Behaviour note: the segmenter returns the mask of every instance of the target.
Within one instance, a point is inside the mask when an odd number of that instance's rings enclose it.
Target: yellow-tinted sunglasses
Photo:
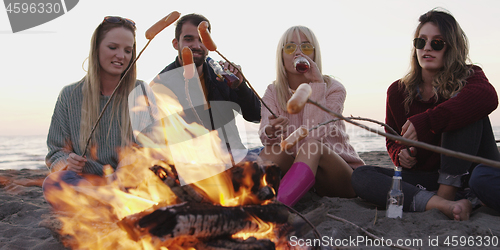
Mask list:
[[[314,47],[311,43],[307,42],[305,42],[300,44],[300,49],[304,54],[309,55],[313,53],[315,48]],[[284,52],[288,54],[293,54],[297,49],[298,45],[292,42],[286,43],[283,47]]]

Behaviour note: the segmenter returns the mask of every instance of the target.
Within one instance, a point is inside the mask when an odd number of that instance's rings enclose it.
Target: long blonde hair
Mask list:
[[[284,45],[288,43],[292,39],[293,35],[300,36],[300,33],[304,34],[309,42],[315,47],[315,55],[312,59],[317,65],[321,74],[322,70],[321,55],[319,43],[316,37],[312,31],[308,28],[304,26],[294,26],[287,29],[280,39],[277,48],[276,59],[276,79],[273,83],[275,86],[277,94],[277,98],[278,104],[283,110],[287,110],[285,105],[291,96],[289,89],[288,78],[284,65],[283,56],[283,49]],[[323,77],[329,88],[331,81],[330,76],[323,75]]]
[[[430,22],[436,25],[439,29],[446,43],[445,51],[443,60],[444,62],[443,68],[435,75],[433,82],[435,97],[439,96],[445,99],[449,99],[459,92],[466,85],[466,80],[473,72],[471,65],[468,64],[469,60],[468,54],[469,50],[467,37],[453,16],[450,14],[441,10],[433,9],[420,16],[419,21],[420,23],[415,31],[414,38],[417,38],[423,25]],[[404,104],[406,112],[409,112],[409,107],[413,101],[418,95],[418,88],[423,81],[422,76],[422,69],[418,61],[416,49],[412,48],[412,53],[410,69],[409,73],[400,81],[400,87],[405,87],[408,94],[405,100]]]
[[[122,27],[132,32],[134,37],[134,42],[132,56],[127,69],[136,57],[135,26],[124,20],[118,23],[102,22],[95,30],[92,36],[89,57],[88,70],[86,75],[83,79],[83,88],[82,86],[83,97],[80,126],[79,147],[84,150],[89,135],[101,111],[100,104],[101,93],[100,84],[99,46],[107,33],[112,29]],[[135,63],[124,78],[123,75],[126,71],[122,74],[123,80],[112,101],[112,122],[115,115],[120,116],[119,125],[121,133],[121,146],[125,146],[129,144],[132,137],[132,131],[128,109],[128,95],[135,86],[137,73]],[[95,141],[95,132],[92,137],[92,140]],[[108,136],[111,128],[112,127],[108,126]]]

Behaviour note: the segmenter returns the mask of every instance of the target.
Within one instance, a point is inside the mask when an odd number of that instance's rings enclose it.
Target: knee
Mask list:
[[[361,166],[354,169],[354,170],[351,176],[351,183],[355,191],[360,189],[367,183],[369,179],[372,175],[373,170],[373,166]]]
[[[45,179],[42,185],[42,192],[45,199],[53,208],[57,205],[57,200],[58,194],[63,188],[61,185],[61,181],[66,173],[64,173],[68,171],[58,171],[48,175]]]
[[[44,194],[61,190],[63,189],[62,185],[68,185],[75,186],[84,178],[80,176],[79,177],[78,173],[71,171],[58,171],[48,175],[45,179],[42,185],[42,190]]]
[[[66,171],[58,171],[50,174],[46,177],[42,185],[42,190],[44,194],[49,191],[55,188],[59,190],[61,189],[60,181],[64,178],[61,177],[65,174]]]
[[[276,147],[276,144],[272,145],[268,145],[264,146],[264,148],[259,152],[259,156],[263,158],[270,156],[279,154],[281,150]],[[277,150],[279,151],[276,151]]]
[[[360,166],[355,169],[354,169],[352,174],[353,178],[358,178],[363,176],[372,171],[373,167],[372,166],[364,165],[365,166]],[[356,176],[356,177],[353,176],[357,175]]]
[[[322,143],[318,140],[313,138],[305,138],[303,141],[303,143],[304,145],[309,144],[314,145],[312,144],[316,145],[320,145]]]
[[[490,167],[481,164],[474,168],[474,169],[469,180],[469,185],[471,189],[476,191],[479,190],[483,189],[488,186],[489,183],[488,178],[490,175]]]
[[[299,152],[306,152],[310,154],[317,154],[317,153],[322,151],[323,150],[323,146],[321,142],[315,139],[307,138],[306,138],[300,147],[298,151]]]

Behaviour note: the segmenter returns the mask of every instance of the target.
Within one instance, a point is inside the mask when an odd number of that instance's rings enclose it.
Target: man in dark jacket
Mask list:
[[[261,105],[259,99],[243,80],[240,69],[234,68],[226,63],[226,68],[235,74],[240,80],[238,87],[234,89],[228,86],[224,79],[220,79],[208,63],[208,51],[201,41],[196,27],[203,21],[208,21],[204,16],[196,14],[190,14],[180,18],[176,24],[175,37],[172,42],[173,46],[179,53],[175,61],[163,69],[151,85],[154,91],[156,84],[160,84],[167,88],[168,95],[180,103],[183,110],[179,113],[188,124],[195,122],[205,127],[208,131],[217,130],[220,138],[232,155],[234,162],[240,162],[247,154],[247,150],[242,143],[235,120],[235,112],[242,114],[244,119],[251,122],[260,122],[260,113]],[[183,75],[184,71],[181,52],[184,47],[189,47],[193,53],[193,58],[196,70],[194,78],[186,80]]]

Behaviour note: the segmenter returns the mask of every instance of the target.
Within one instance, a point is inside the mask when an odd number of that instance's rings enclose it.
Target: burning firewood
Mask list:
[[[230,169],[230,173],[232,177],[232,181],[233,185],[235,191],[238,192],[241,187],[245,186],[250,189],[253,194],[255,194],[260,201],[271,200],[275,195],[275,190],[277,190],[279,186],[281,173],[279,167],[274,164],[269,163],[259,164],[255,162],[244,162],[237,165]],[[249,176],[251,177],[251,182],[246,181],[244,177]],[[247,183],[254,184],[250,186]]]
[[[246,232],[253,233],[261,231],[270,223],[278,226],[286,224],[288,220],[289,213],[285,206],[276,203],[272,203],[267,205],[253,205],[234,207],[225,207],[213,205],[194,203],[189,203],[167,206],[156,206],[140,213],[128,216],[123,219],[119,222],[120,227],[127,231],[131,239],[136,241],[147,235],[154,236],[152,240],[160,244],[166,246],[170,244],[177,238],[204,240],[205,241],[222,237],[227,237],[240,232]]]
[[[196,187],[192,185],[188,185],[180,186],[180,181],[179,183],[178,175],[173,165],[168,165],[168,167],[164,167],[157,165],[154,166],[149,169],[154,172],[156,176],[158,176],[172,191],[176,195],[179,202],[177,203],[186,202],[208,202],[201,193],[201,190],[195,190]]]
[[[251,203],[254,204],[260,204],[265,201],[270,200],[275,197],[276,191],[279,187],[280,177],[281,173],[279,167],[274,164],[269,163],[259,164],[255,162],[244,162],[236,165],[222,174],[224,175],[228,175],[232,182],[233,188],[236,193],[243,189],[249,190],[257,200]],[[149,169],[154,172],[176,195],[179,201],[178,203],[185,202],[194,202],[211,203],[210,201],[204,193],[204,191],[191,184],[181,186],[178,177],[177,173],[174,165],[168,165],[165,167],[159,165],[155,165]]]

